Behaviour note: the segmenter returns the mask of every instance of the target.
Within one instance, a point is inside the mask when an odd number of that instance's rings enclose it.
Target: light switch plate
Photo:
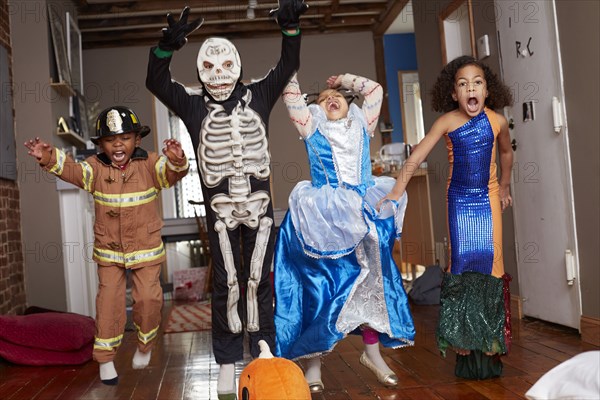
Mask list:
[[[487,57],[490,56],[489,38],[487,34],[486,34],[477,39],[477,51],[478,59],[482,59]]]

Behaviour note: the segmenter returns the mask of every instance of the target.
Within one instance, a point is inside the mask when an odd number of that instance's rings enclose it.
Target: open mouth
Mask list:
[[[475,112],[478,110],[479,106],[479,100],[475,97],[470,97],[467,102],[467,108],[469,111],[470,112]]]
[[[231,87],[232,87],[232,84],[228,83],[223,83],[221,84],[207,84],[207,87],[212,90],[215,91],[221,91],[226,90]]]
[[[340,105],[336,102],[328,102],[327,105],[327,111],[337,111],[340,109]]]
[[[122,152],[121,151],[113,153],[112,158],[115,163],[120,163],[124,161],[126,157],[126,156],[125,152]]]

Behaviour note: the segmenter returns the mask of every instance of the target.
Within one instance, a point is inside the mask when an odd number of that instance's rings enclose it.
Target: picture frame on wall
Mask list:
[[[60,16],[50,2],[48,5],[48,14],[51,32],[54,53],[59,83],[63,83],[71,85],[71,76],[67,51],[63,24]]]
[[[76,92],[76,96],[72,97],[73,114],[72,118],[74,121],[74,125],[76,125],[75,132],[85,140],[89,140],[89,128],[90,124],[88,114],[87,107],[84,96],[77,91]]]
[[[82,46],[81,33],[75,20],[72,14],[66,11],[66,45],[71,77],[71,85],[75,91],[82,95],[84,94],[83,85],[82,51]]]
[[[84,96],[79,94],[77,98],[79,106],[80,116],[80,134],[85,140],[89,139],[89,119],[87,107]]]

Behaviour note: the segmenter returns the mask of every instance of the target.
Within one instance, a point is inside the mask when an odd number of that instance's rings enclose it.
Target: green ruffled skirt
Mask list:
[[[470,379],[485,379],[501,375],[502,365],[499,355],[508,353],[510,343],[510,296],[508,286],[511,277],[506,275],[502,278],[497,278],[490,275],[474,272],[467,272],[457,275],[446,273],[442,285],[440,315],[439,323],[436,336],[439,349],[444,356],[449,347],[472,350],[469,356],[457,356],[456,375],[462,377]],[[495,354],[491,356],[484,355],[486,352]]]

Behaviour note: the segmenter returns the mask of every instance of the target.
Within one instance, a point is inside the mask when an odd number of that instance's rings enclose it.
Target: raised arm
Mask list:
[[[162,152],[165,155],[160,157],[155,168],[157,175],[159,186],[162,188],[168,188],[174,185],[178,181],[182,179],[188,172],[189,168],[188,160],[185,155],[180,142],[172,138],[164,140]],[[164,161],[166,158],[166,164]]]
[[[362,109],[366,117],[368,127],[367,127],[369,135],[373,135],[379,119],[383,96],[383,90],[380,84],[367,78],[347,73],[342,75],[340,84],[342,88],[350,90],[361,95],[364,99]]]
[[[203,23],[203,19],[199,18],[189,23],[187,22],[190,12],[190,8],[186,6],[183,10],[178,21],[176,21],[171,14],[167,14],[167,20],[168,26],[162,29],[163,36],[156,47],[151,48],[148,65],[146,81],[146,87],[162,102],[179,115],[186,114],[185,109],[188,105],[187,99],[188,95],[185,87],[172,79],[170,71],[170,63],[174,52],[182,48],[187,42],[187,36],[200,27]]]
[[[60,149],[52,146],[37,137],[24,143],[28,150],[28,154],[36,159],[40,166],[45,170],[53,174],[62,180],[75,185],[91,193],[93,189],[94,176],[92,167],[85,161],[78,163],[73,160],[70,156]]]
[[[384,199],[398,200],[405,191],[408,183],[414,174],[439,140],[448,130],[448,118],[446,113],[436,120],[430,130],[415,148],[410,156],[403,165],[396,180],[396,182],[392,190]]]
[[[282,33],[282,40],[280,57],[277,65],[268,72],[265,78],[249,86],[252,90],[265,104],[268,110],[271,110],[285,89],[285,87],[291,76],[299,70],[300,64],[300,48],[301,44],[300,21],[301,15],[308,9],[308,5],[302,0],[279,0],[277,9],[271,11],[271,16],[274,17],[280,28]]]
[[[292,122],[302,137],[305,138],[311,133],[310,131],[312,124],[312,115],[301,92],[297,78],[297,74],[294,74],[285,88],[282,96]]]

